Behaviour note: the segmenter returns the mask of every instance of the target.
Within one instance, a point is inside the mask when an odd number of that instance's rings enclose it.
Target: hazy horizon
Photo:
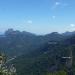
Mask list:
[[[4,31],[5,32],[0,32],[0,35],[4,35],[6,31],[9,31],[7,30],[11,29],[14,31],[18,31],[23,32],[24,31],[30,33],[37,35],[45,35],[53,33],[64,34],[62,33],[67,33],[70,32],[68,33],[72,32],[71,33],[75,32],[75,31],[69,31],[59,32],[55,31],[46,33],[41,33],[43,34],[39,33],[31,32],[25,30],[21,30],[23,31],[16,29],[18,30],[13,29],[14,28],[10,28]]]

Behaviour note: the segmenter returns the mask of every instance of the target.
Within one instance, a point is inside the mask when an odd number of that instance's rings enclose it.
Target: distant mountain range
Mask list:
[[[75,32],[68,32],[60,34],[56,32],[53,32],[49,34],[43,35],[36,35],[25,31],[21,32],[16,30],[15,32],[13,29],[8,29],[5,33],[5,34],[0,36],[0,51],[4,53],[9,57],[13,57],[12,58],[16,56],[16,57],[13,61],[13,62],[16,66],[18,73],[18,75],[43,75],[44,72],[56,71],[56,70],[61,68],[59,67],[58,66],[57,68],[56,63],[60,65],[62,65],[59,62],[60,59],[59,58],[63,56],[65,56],[69,54],[68,51],[68,47],[72,46],[73,50],[75,47],[74,48],[75,40]],[[58,58],[56,61],[56,57]],[[39,74],[37,73],[38,71],[39,73]]]
[[[62,34],[56,33],[58,32],[53,32],[49,34],[43,35],[36,35],[25,31],[21,32],[17,30],[15,32],[13,29],[9,29],[4,33],[6,34],[0,35],[0,51],[5,53],[9,56],[19,56],[23,54],[26,54],[30,52],[35,50],[36,49],[40,47],[44,44],[48,42],[50,43],[63,40],[75,35],[75,32],[67,32]]]

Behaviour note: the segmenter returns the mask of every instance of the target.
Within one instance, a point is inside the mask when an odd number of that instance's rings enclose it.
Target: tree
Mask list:
[[[14,65],[11,65],[7,66],[6,63],[7,62],[6,57],[4,54],[0,54],[0,75],[16,75],[16,67],[15,69]]]

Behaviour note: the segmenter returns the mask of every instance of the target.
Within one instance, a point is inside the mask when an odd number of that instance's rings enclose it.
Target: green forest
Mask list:
[[[25,32],[16,31],[18,30],[14,31],[13,29],[8,29],[5,33],[4,35],[0,35],[0,65],[1,66],[0,69],[0,75],[75,75],[75,32],[71,32],[60,34],[56,32],[50,33],[51,34],[41,35],[37,35],[27,32],[23,31]]]

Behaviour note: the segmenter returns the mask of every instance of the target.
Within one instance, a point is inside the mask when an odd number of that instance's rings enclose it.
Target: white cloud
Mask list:
[[[55,17],[57,16],[52,16],[53,19],[57,18]]]
[[[67,3],[63,3],[59,1],[56,1],[53,5],[51,9],[55,9],[60,7],[62,7],[60,8],[65,7],[69,5]]]
[[[72,24],[67,25],[67,27],[65,27],[66,32],[67,31],[72,31],[70,32],[75,31],[75,24],[72,23]]]
[[[55,5],[57,6],[61,4],[60,2],[56,2]]]
[[[57,7],[61,5],[61,3],[59,2],[55,2],[53,6],[52,5],[52,9],[56,9]]]
[[[75,24],[70,24],[71,27],[75,27]]]
[[[32,24],[32,20],[28,20],[27,22],[28,24]]]

